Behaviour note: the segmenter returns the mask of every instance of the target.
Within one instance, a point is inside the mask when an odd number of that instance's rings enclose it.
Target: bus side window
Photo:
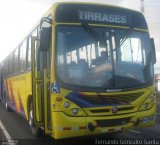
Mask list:
[[[15,73],[18,72],[18,64],[19,52],[19,48],[18,46],[14,52],[13,64],[14,68],[13,72]]]
[[[4,62],[4,77],[6,77],[6,59]]]
[[[5,78],[7,76],[8,70],[8,59],[6,59],[5,62]]]
[[[13,71],[13,65],[12,67],[13,59],[13,52],[9,57],[9,75],[12,75]]]
[[[27,70],[30,70],[31,68],[31,37],[29,37],[28,39],[28,43],[27,47],[28,45],[27,50]]]
[[[20,53],[19,62],[19,71],[24,71],[26,66],[26,40],[25,40],[20,47],[20,48],[19,52],[20,51],[19,55]]]
[[[3,80],[4,78],[4,62],[3,60],[1,67],[2,75]]]

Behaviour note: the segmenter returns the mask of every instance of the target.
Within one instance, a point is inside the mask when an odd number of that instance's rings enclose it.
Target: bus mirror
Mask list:
[[[151,38],[151,44],[152,52],[153,62],[155,65],[156,61],[156,51],[155,47],[154,38]]]
[[[41,29],[40,38],[40,51],[48,51],[50,47],[51,43],[51,33],[52,27],[48,27],[46,28],[47,27]]]

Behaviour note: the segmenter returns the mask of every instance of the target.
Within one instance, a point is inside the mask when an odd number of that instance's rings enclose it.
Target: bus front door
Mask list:
[[[51,121],[50,100],[50,74],[48,73],[49,67],[48,61],[49,50],[45,52],[39,50],[39,39],[38,41],[37,37],[32,37],[32,81],[33,87],[32,85],[33,103],[33,111],[34,123],[38,126],[43,127],[45,134],[50,134],[51,132]]]

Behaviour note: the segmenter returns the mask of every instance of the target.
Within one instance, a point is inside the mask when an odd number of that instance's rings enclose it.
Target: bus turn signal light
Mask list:
[[[56,101],[59,102],[63,101],[63,98],[59,97],[56,97]]]

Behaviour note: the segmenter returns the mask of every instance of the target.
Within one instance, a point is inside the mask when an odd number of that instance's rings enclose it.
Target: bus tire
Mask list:
[[[5,107],[6,111],[10,111],[10,109],[8,105],[7,101],[5,101]]]
[[[31,131],[34,136],[39,137],[43,136],[43,131],[40,129],[42,128],[40,128],[35,125],[34,124],[33,115],[33,111],[32,102],[29,106],[29,112],[28,119],[28,123],[30,127]]]
[[[10,108],[6,98],[5,96],[4,101],[4,106],[6,111],[9,112],[11,111],[11,108]]]

